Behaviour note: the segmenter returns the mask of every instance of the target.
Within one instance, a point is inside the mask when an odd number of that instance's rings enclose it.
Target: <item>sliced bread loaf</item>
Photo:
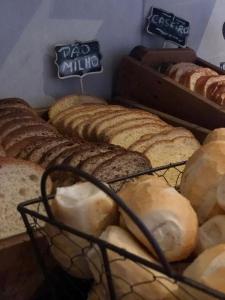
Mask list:
[[[158,134],[149,135],[145,135],[143,136],[136,142],[129,147],[129,150],[133,151],[137,151],[141,153],[142,153],[153,144],[158,141],[167,140],[171,140],[177,137],[184,136],[194,137],[192,133],[188,130],[184,128],[180,127],[176,127],[178,128],[172,128],[168,130],[166,130]]]
[[[52,119],[62,111],[64,111],[70,107],[86,103],[98,103],[107,104],[107,102],[102,98],[90,96],[82,95],[67,95],[57,100],[57,102],[53,105],[51,107],[49,111],[49,118]]]
[[[148,124],[144,125],[134,126],[123,130],[113,135],[108,137],[108,142],[112,144],[119,145],[122,147],[126,148],[126,149],[130,147],[130,145],[137,141],[139,138],[145,134],[148,134],[159,133],[169,128],[169,126],[158,124]]]
[[[196,87],[196,91],[200,93],[202,95],[208,98],[210,97],[211,89],[212,85],[218,82],[223,81],[225,80],[225,76],[210,76],[207,78],[206,76],[206,80],[202,80],[201,85],[198,83]]]
[[[12,236],[26,231],[24,224],[21,219],[19,212],[17,210],[17,205],[23,201],[35,198],[40,196],[40,185],[41,177],[44,171],[41,167],[33,163],[21,160],[10,158],[0,158],[0,203],[0,239]],[[52,185],[49,179],[47,185],[47,194],[51,193]]]
[[[199,68],[193,71],[190,71],[185,74],[184,82],[183,82],[186,87],[193,91],[195,91],[195,87],[197,82],[201,77],[210,76],[215,76],[219,74],[211,69],[207,68]]]
[[[167,165],[171,163],[175,163],[183,161],[188,160],[192,155],[200,146],[199,142],[193,137],[185,136],[187,137],[177,137],[171,140],[158,141],[154,143],[146,150],[145,149],[144,155],[149,158],[153,167],[158,167]],[[184,165],[180,167],[168,169],[167,171],[164,170],[157,173],[160,175],[164,174],[164,177],[171,186],[175,186],[180,184],[181,173],[184,169]]]
[[[15,108],[0,108],[0,118],[5,117],[12,114],[19,114],[21,117],[26,115],[27,117],[27,115],[35,117],[37,117],[37,116],[36,112],[28,107],[23,106],[25,107],[21,108],[17,108],[19,107]]]
[[[139,153],[135,152],[127,152],[122,154],[121,154],[114,157],[104,162],[97,167],[93,173],[93,175],[102,181],[106,182],[106,183],[112,180],[118,179],[121,177],[131,175],[143,171],[150,169],[151,165],[149,160],[144,156]],[[119,181],[121,182],[110,184],[112,188],[116,191],[118,191],[122,186],[124,182]]]
[[[16,130],[11,134],[7,135],[2,141],[2,144],[7,153],[9,151],[11,151],[8,149],[11,149],[17,144],[27,138],[34,137],[59,137],[59,133],[49,127],[41,125],[32,125],[34,126],[23,127],[25,128],[20,128]]]

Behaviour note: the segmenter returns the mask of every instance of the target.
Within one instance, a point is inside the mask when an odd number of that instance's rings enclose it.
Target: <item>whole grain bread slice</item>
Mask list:
[[[27,159],[36,163],[40,163],[40,162],[42,158],[47,152],[48,151],[53,148],[60,145],[62,147],[65,145],[72,145],[72,141],[69,140],[69,139],[61,137],[60,138],[56,137],[52,139],[54,140],[48,142],[36,147],[36,148],[31,151],[27,157]]]
[[[49,127],[41,125],[35,125],[31,126],[24,127],[17,129],[12,133],[8,135],[2,140],[2,144],[7,153],[11,147],[12,149],[14,146],[15,145],[20,142],[24,139],[31,137],[42,137],[46,136],[51,137],[58,137],[60,136],[59,133],[54,130],[49,126]]]
[[[149,160],[144,156],[139,153],[135,152],[126,152],[124,153],[116,156],[104,162],[97,167],[93,173],[93,177],[94,176],[100,180],[106,182],[106,183],[112,180],[118,179],[118,178],[138,173],[139,172],[147,170],[151,168],[151,165]],[[125,181],[122,181],[115,183],[109,185],[116,191],[118,191],[122,186]]]
[[[79,164],[80,169],[81,169],[87,173],[92,174],[97,168],[99,166],[106,161],[116,156],[125,152],[127,150],[121,149],[119,150],[107,151],[107,152],[95,155],[86,159]]]
[[[159,133],[167,129],[172,128],[169,126],[158,124],[145,124],[143,125],[135,126],[122,130],[119,132],[113,135],[108,137],[108,142],[112,144],[119,145],[122,147],[126,148],[126,149],[130,147],[130,145],[137,141],[142,136],[146,134],[150,134]]]
[[[74,106],[86,103],[91,104],[89,103],[106,104],[108,103],[105,100],[105,99],[97,97],[84,95],[67,95],[57,100],[57,102],[53,105],[51,107],[49,111],[49,118],[52,119],[62,111],[64,111],[69,108]]]
[[[134,151],[136,151],[142,153],[153,144],[158,141],[169,140],[171,140],[177,137],[184,136],[188,136],[194,138],[193,134],[188,130],[184,128],[180,127],[176,127],[178,128],[172,128],[168,130],[162,131],[161,133],[149,135],[145,135],[143,136],[136,142],[129,147],[129,150]]]
[[[149,158],[153,167],[158,167],[170,164],[171,163],[177,163],[183,161],[188,160],[191,156],[200,146],[199,142],[193,137],[186,136],[184,137],[177,137],[171,140],[158,141],[154,143],[149,147],[145,150],[144,155]],[[164,174],[164,177],[171,186],[179,185],[181,177],[181,173],[184,169],[184,166],[168,169],[165,173],[165,170],[158,172],[160,175]]]
[[[49,126],[44,120],[40,119],[35,119],[31,118],[33,119],[26,119],[18,120],[16,123],[14,120],[6,123],[5,125],[0,128],[0,140],[4,140],[4,138],[12,133],[16,130],[20,128],[21,128],[33,125],[43,125],[47,127]]]
[[[10,158],[2,158],[1,156],[0,161],[0,228],[0,239],[5,238],[19,234],[26,231],[24,224],[18,211],[17,210],[17,205],[23,201],[36,198],[40,196],[40,185],[41,177],[44,171],[41,167],[33,163],[27,161]],[[47,182],[47,194],[51,194],[52,186],[50,179]]]

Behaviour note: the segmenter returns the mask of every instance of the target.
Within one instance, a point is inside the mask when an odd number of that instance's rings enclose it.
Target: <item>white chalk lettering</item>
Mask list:
[[[61,48],[57,51],[60,53],[63,52],[63,57],[66,58],[69,56],[70,52],[70,47],[69,46],[65,46]]]
[[[85,60],[85,69],[91,69],[91,58],[90,57],[86,57]]]
[[[153,15],[151,19],[151,22],[156,25],[158,24],[159,20],[159,16],[157,15]]]
[[[64,61],[61,66],[61,69],[63,73],[68,73],[68,72],[72,73],[73,71],[73,62],[71,61]]]
[[[82,45],[81,46],[81,51],[82,55],[87,55],[90,51],[91,50],[89,46],[86,44]]]
[[[95,55],[94,54],[91,58],[91,63],[93,67],[98,67],[99,65],[99,60],[97,56]]]
[[[82,66],[82,59],[80,60],[78,60],[78,67],[79,71],[83,71],[84,69]]]
[[[76,47],[73,47],[70,55],[71,58],[78,57],[80,55],[80,51],[78,46],[74,46]]]

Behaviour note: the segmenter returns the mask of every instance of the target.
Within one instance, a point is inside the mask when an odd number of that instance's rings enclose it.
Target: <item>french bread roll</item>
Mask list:
[[[206,144],[210,142],[217,141],[225,141],[225,128],[219,128],[217,129],[216,129],[210,132],[206,138],[204,142],[204,144]]]
[[[187,267],[183,274],[183,275],[199,282],[211,288],[219,291],[225,293],[225,286],[224,282],[225,274],[225,244],[220,244],[220,245],[210,248],[206,250],[195,259],[193,263]],[[189,287],[186,285],[182,285],[185,290],[189,292],[193,296],[191,297],[186,294],[187,297],[183,296],[182,300],[189,300],[193,299],[204,300],[210,300],[219,299],[214,297],[200,291],[196,289]]]
[[[204,145],[194,153],[187,163],[181,181],[180,191],[186,198],[190,200],[191,204],[196,211],[199,219],[200,224],[202,224],[214,215],[224,214],[225,208],[224,186],[225,180],[225,142],[221,141],[214,141],[216,142],[211,142]]]
[[[107,251],[116,297],[116,299],[137,300],[163,300],[168,299],[175,300],[178,287],[173,281],[166,276],[152,269],[143,266],[123,257],[117,253],[110,250]],[[128,231],[116,226],[109,226],[102,234],[100,238],[120,248],[122,248],[133,254],[143,258],[151,262],[157,263],[138,243]],[[110,299],[107,284],[103,262],[99,248],[95,245],[88,253],[90,270],[92,271],[94,278],[97,284],[101,283],[101,287],[97,289],[101,291],[101,296],[95,299]]]
[[[225,215],[218,215],[211,218],[207,221],[201,226],[200,225],[198,236],[198,241],[196,250],[197,254],[202,252],[208,248],[215,246],[219,244],[225,243]]]
[[[61,188],[57,188],[56,196],[51,205],[53,213],[56,219],[57,220],[75,229],[98,237],[108,225],[117,223],[117,208],[112,199],[92,184],[88,182],[82,182],[69,187]],[[91,278],[91,274],[88,267],[85,257],[85,253],[90,246],[89,242],[67,232],[63,232],[49,224],[45,227],[52,245],[51,250],[54,257],[64,269],[74,276],[82,278]]]
[[[119,193],[119,195],[125,202],[139,217],[153,235],[167,258],[169,262],[179,261],[188,257],[194,249],[196,245],[198,223],[196,214],[188,201],[173,188],[168,186],[164,180],[155,176],[143,176],[132,182],[129,182],[124,185]],[[122,210],[120,210],[124,221],[127,227],[146,248],[154,254],[153,248],[128,215]]]

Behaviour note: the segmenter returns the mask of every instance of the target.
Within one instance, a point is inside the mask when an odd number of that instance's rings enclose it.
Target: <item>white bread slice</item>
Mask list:
[[[189,200],[196,211],[199,219],[200,224],[202,224],[214,215],[223,214],[225,209],[224,192],[225,168],[225,142],[221,141],[215,141],[204,145],[197,150],[192,156],[187,163],[182,178],[180,189],[181,193]]]
[[[167,124],[161,120],[157,117],[153,117],[147,113],[141,114],[143,113],[138,112],[137,114],[135,113],[128,113],[125,118],[125,116],[115,117],[108,122],[106,120],[101,124],[100,124],[96,127],[95,136],[97,140],[103,140],[107,139],[108,136],[123,129],[136,125],[136,126],[141,124],[141,120],[148,122],[147,121],[154,123],[163,124]]]
[[[196,214],[187,199],[181,195],[173,188],[168,186],[163,179],[156,176],[144,176],[144,178],[137,178],[135,181],[126,183],[118,194],[125,202],[139,217],[153,235],[167,258],[170,262],[183,260],[189,256],[196,246],[198,223]],[[127,227],[142,244],[150,251],[154,254],[152,246],[135,224],[124,211],[120,209],[122,216]]]
[[[225,128],[220,128],[216,129],[210,132],[204,141],[204,145],[205,144],[215,141],[224,141],[225,143]]]
[[[105,230],[108,225],[117,224],[118,214],[116,205],[112,199],[94,185],[89,182],[81,182],[71,186],[62,188],[57,188],[56,196],[51,205],[54,216],[59,221],[75,229],[92,235],[97,237]],[[90,246],[89,242],[67,232],[59,233],[59,229],[51,226],[47,225],[46,230],[50,233],[50,237],[55,236],[51,251],[53,255],[63,268],[67,270],[71,275],[82,278],[91,278],[92,276],[89,270],[87,262],[85,258],[85,254]]]
[[[184,62],[183,63],[179,63],[175,64],[169,69],[168,76],[173,79],[176,79],[176,75],[178,71],[179,70],[183,69],[182,70],[186,69],[187,71],[187,69],[198,67],[194,64],[192,63],[188,63]]]
[[[83,95],[67,95],[57,100],[55,104],[51,106],[50,110],[49,111],[49,118],[51,119],[55,118],[56,115],[70,107],[86,103],[99,103],[106,104],[107,102],[103,99],[98,97]]]
[[[171,163],[176,163],[181,161],[188,160],[192,155],[200,146],[199,142],[195,138],[186,136],[188,137],[178,137],[168,141],[165,140],[156,142],[152,145],[146,150],[145,149],[144,155],[149,158],[153,167],[158,167],[170,164]],[[179,167],[169,169],[166,171],[161,171],[157,173],[161,175],[165,173],[164,177],[170,185],[174,187],[178,185],[179,186],[180,181],[181,173],[184,169],[184,165]]]
[[[158,141],[167,140],[171,140],[177,137],[184,136],[194,137],[192,133],[188,130],[184,128],[180,127],[176,127],[178,128],[172,128],[168,130],[163,131],[160,133],[159,134],[147,135],[142,136],[140,139],[129,147],[129,150],[133,151],[137,151],[143,153],[144,153],[145,150],[154,143]]]
[[[219,74],[211,69],[207,68],[199,68],[195,70],[187,72],[184,81],[184,85],[192,91],[195,91],[195,87],[197,82],[201,77],[208,76],[215,76]]]
[[[0,239],[12,236],[26,231],[24,224],[21,219],[19,212],[17,210],[17,205],[23,201],[32,199],[40,196],[40,185],[41,177],[44,171],[41,167],[33,163],[25,161],[12,158],[4,158],[0,157],[0,179],[0,199],[1,197],[0,206],[0,228],[1,226],[0,235]],[[52,183],[51,185],[50,179],[47,184],[47,192],[50,193],[52,188]]]
[[[183,275],[201,283],[211,288],[221,292],[225,294],[224,276],[225,278],[225,244],[220,244],[220,245],[210,248],[206,250],[197,257],[186,269],[183,274]],[[184,289],[188,291],[192,296],[186,297],[181,298],[187,300],[193,299],[204,300],[212,300],[216,299],[216,298],[186,285],[182,285]]]
[[[49,119],[52,124],[57,124],[59,121],[65,119],[67,115],[71,115],[71,113],[76,114],[76,112],[83,110],[88,110],[92,108],[97,107],[106,106],[102,104],[96,104],[92,103],[94,104],[82,104],[69,107],[66,109],[60,112],[55,116]]]
[[[97,139],[99,141],[107,141],[109,140],[111,136],[113,136],[118,133],[124,130],[135,126],[146,125],[150,125],[157,126],[157,125],[161,126],[165,126],[166,128],[170,128],[170,126],[166,123],[160,120],[156,120],[148,117],[149,116],[143,117],[145,116],[141,117],[134,118],[131,120],[129,120],[121,121],[118,125],[112,126],[106,129],[102,132],[101,136],[98,136]]]
[[[107,252],[111,270],[116,299],[137,300],[143,299],[154,300],[162,299],[166,300],[175,300],[178,287],[174,282],[165,275],[125,258],[114,251],[108,250]],[[129,232],[117,226],[110,226],[102,233],[103,234],[99,237],[107,242],[125,250],[146,260],[158,264],[140,245]],[[90,269],[94,277],[96,283],[100,283],[101,299],[110,299],[106,277],[103,265],[103,260],[102,255],[98,247],[94,245],[87,255]]]
[[[202,225],[199,229],[198,237],[198,241],[196,251],[198,253],[200,253],[209,248],[216,245],[225,243],[225,229],[224,231],[225,225],[225,215],[218,215],[211,218]]]
[[[122,130],[114,135],[109,137],[107,141],[112,144],[119,145],[127,149],[132,144],[138,140],[142,135],[147,134],[159,133],[168,128],[167,125],[155,124],[151,123],[153,124],[150,124],[135,126]]]

